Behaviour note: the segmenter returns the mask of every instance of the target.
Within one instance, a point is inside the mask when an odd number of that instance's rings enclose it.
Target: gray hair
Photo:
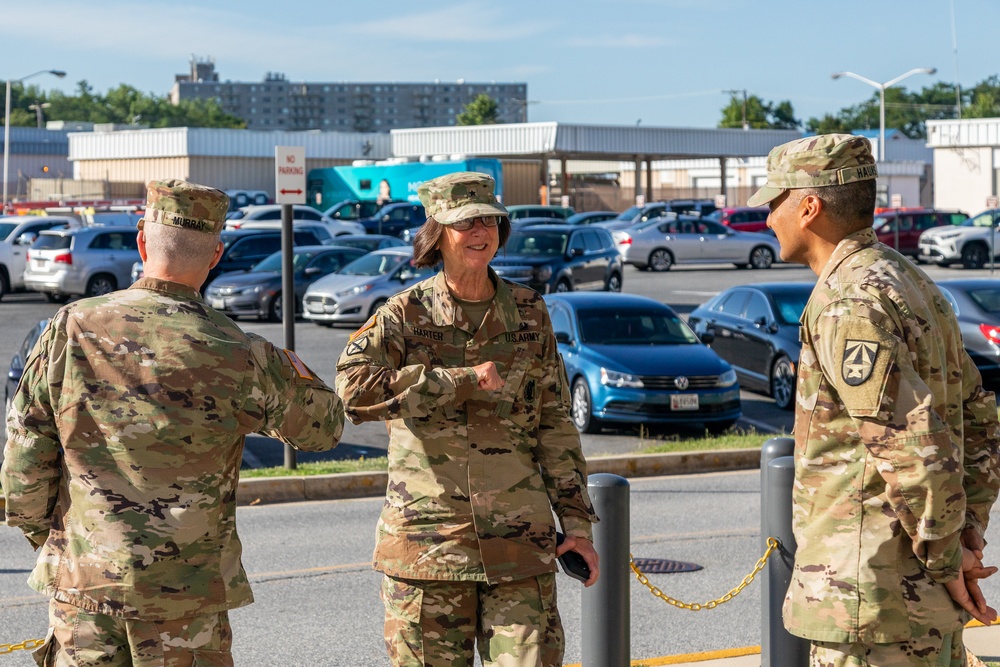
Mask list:
[[[160,224],[148,224],[144,226],[147,256],[151,260],[161,262],[168,265],[178,273],[189,273],[204,270],[212,261],[220,235]]]

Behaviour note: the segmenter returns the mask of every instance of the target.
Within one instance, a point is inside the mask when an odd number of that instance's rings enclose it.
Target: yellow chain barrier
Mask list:
[[[686,603],[675,599],[667,595],[659,588],[651,584],[648,579],[636,566],[630,553],[630,566],[637,580],[648,588],[654,596],[675,607],[692,611],[699,611],[705,609],[712,609],[731,600],[735,597],[754,580],[756,575],[763,569],[772,553],[779,547],[779,542],[770,536],[767,540],[768,547],[765,553],[757,562],[752,572],[745,577],[740,584],[721,597],[705,603]]]
[[[11,653],[18,650],[33,650],[41,646],[45,643],[45,639],[29,639],[17,644],[0,644],[0,655]]]

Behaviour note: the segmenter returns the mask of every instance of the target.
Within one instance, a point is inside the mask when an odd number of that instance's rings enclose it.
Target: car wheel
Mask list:
[[[765,246],[760,246],[752,249],[749,259],[750,267],[754,269],[766,269],[770,268],[774,260],[774,254],[772,250]]]
[[[649,261],[649,265],[652,270],[658,272],[662,272],[670,270],[674,263],[674,259],[670,251],[661,248],[655,250],[650,254]]]
[[[558,293],[563,293],[572,291],[572,285],[566,279],[562,279],[557,282],[554,291]]]
[[[267,319],[272,322],[277,322],[282,321],[283,317],[282,308],[282,295],[279,291],[272,299],[268,307]]]
[[[786,410],[793,409],[794,403],[796,377],[790,360],[786,356],[781,356],[773,363],[770,382],[771,395],[779,409]]]
[[[88,282],[86,287],[85,294],[88,297],[100,296],[115,291],[117,287],[114,277],[107,274],[99,274],[92,277]]]
[[[67,300],[67,296],[59,293],[50,293],[46,292],[45,295],[46,301],[50,303],[63,303]]]
[[[10,285],[8,277],[6,270],[0,270],[0,300],[9,293],[10,289]]]
[[[581,377],[576,379],[572,387],[571,400],[571,418],[581,433],[594,433],[600,429],[599,420],[592,415],[592,404],[590,392],[585,379]]]
[[[963,249],[961,255],[962,264],[965,269],[980,269],[985,265],[988,259],[988,254],[987,247],[980,243],[969,243]]]
[[[377,300],[373,303],[369,312],[369,318],[375,315],[376,311],[383,305],[388,301],[385,298]]]
[[[612,292],[622,292],[622,282],[621,275],[617,273],[612,273],[607,280],[605,286],[605,291]]]

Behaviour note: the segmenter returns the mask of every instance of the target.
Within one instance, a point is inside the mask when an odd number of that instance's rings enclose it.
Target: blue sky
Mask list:
[[[1000,0],[843,0],[833,3],[810,0],[619,0],[605,1],[449,0],[421,3],[397,1],[233,0],[150,2],[146,0],[40,0],[17,2],[0,3],[0,78],[18,78],[42,69],[64,69],[68,74],[63,81],[43,74],[30,82],[71,92],[83,78],[101,93],[124,82],[145,92],[168,93],[176,74],[186,72],[191,55],[214,58],[221,80],[261,81],[267,71],[283,72],[290,81],[488,81],[528,83],[529,120],[678,127],[715,127],[729,98],[723,90],[740,89],[772,101],[791,100],[798,118],[815,117],[867,99],[876,89],[851,79],[832,80],[829,74],[846,69],[876,81],[887,81],[915,67],[937,67],[935,76],[917,74],[900,85],[916,90],[937,80],[971,85],[1000,72],[996,48]]]

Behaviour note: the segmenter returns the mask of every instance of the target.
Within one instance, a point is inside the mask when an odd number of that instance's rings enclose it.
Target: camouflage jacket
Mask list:
[[[41,551],[29,582],[34,589],[80,607],[107,615],[148,620],[177,618],[239,607],[253,601],[241,560],[241,546],[235,526],[235,498],[245,434],[261,432],[308,451],[335,447],[344,426],[343,409],[338,396],[295,357],[240,329],[225,316],[205,306],[197,292],[180,284],[144,278],[129,289],[67,305],[56,314],[30,356],[7,421],[8,439],[2,473],[8,525],[19,527]]]
[[[901,255],[877,241],[873,230],[865,229],[842,240],[822,272],[802,317],[795,429],[795,473],[793,527],[797,545],[793,575],[783,609],[785,625],[794,634],[814,640],[836,642],[898,642],[934,629],[946,634],[962,627],[963,615],[942,584],[957,577],[960,570],[959,532],[968,524],[984,532],[998,488],[998,425],[994,394],[983,389],[980,374],[965,351],[953,309],[930,279]]]
[[[586,470],[579,435],[568,414],[569,397],[565,373],[544,302],[535,291],[503,281],[490,272],[497,287],[494,302],[477,333],[453,299],[441,273],[391,298],[351,339],[338,362],[337,387],[351,421],[389,420],[389,484],[377,531],[374,567],[390,575],[408,578],[502,582],[556,570],[553,507],[567,534],[591,539],[591,523],[597,520],[587,492]],[[479,390],[472,366],[492,360],[505,384],[497,393]]]

